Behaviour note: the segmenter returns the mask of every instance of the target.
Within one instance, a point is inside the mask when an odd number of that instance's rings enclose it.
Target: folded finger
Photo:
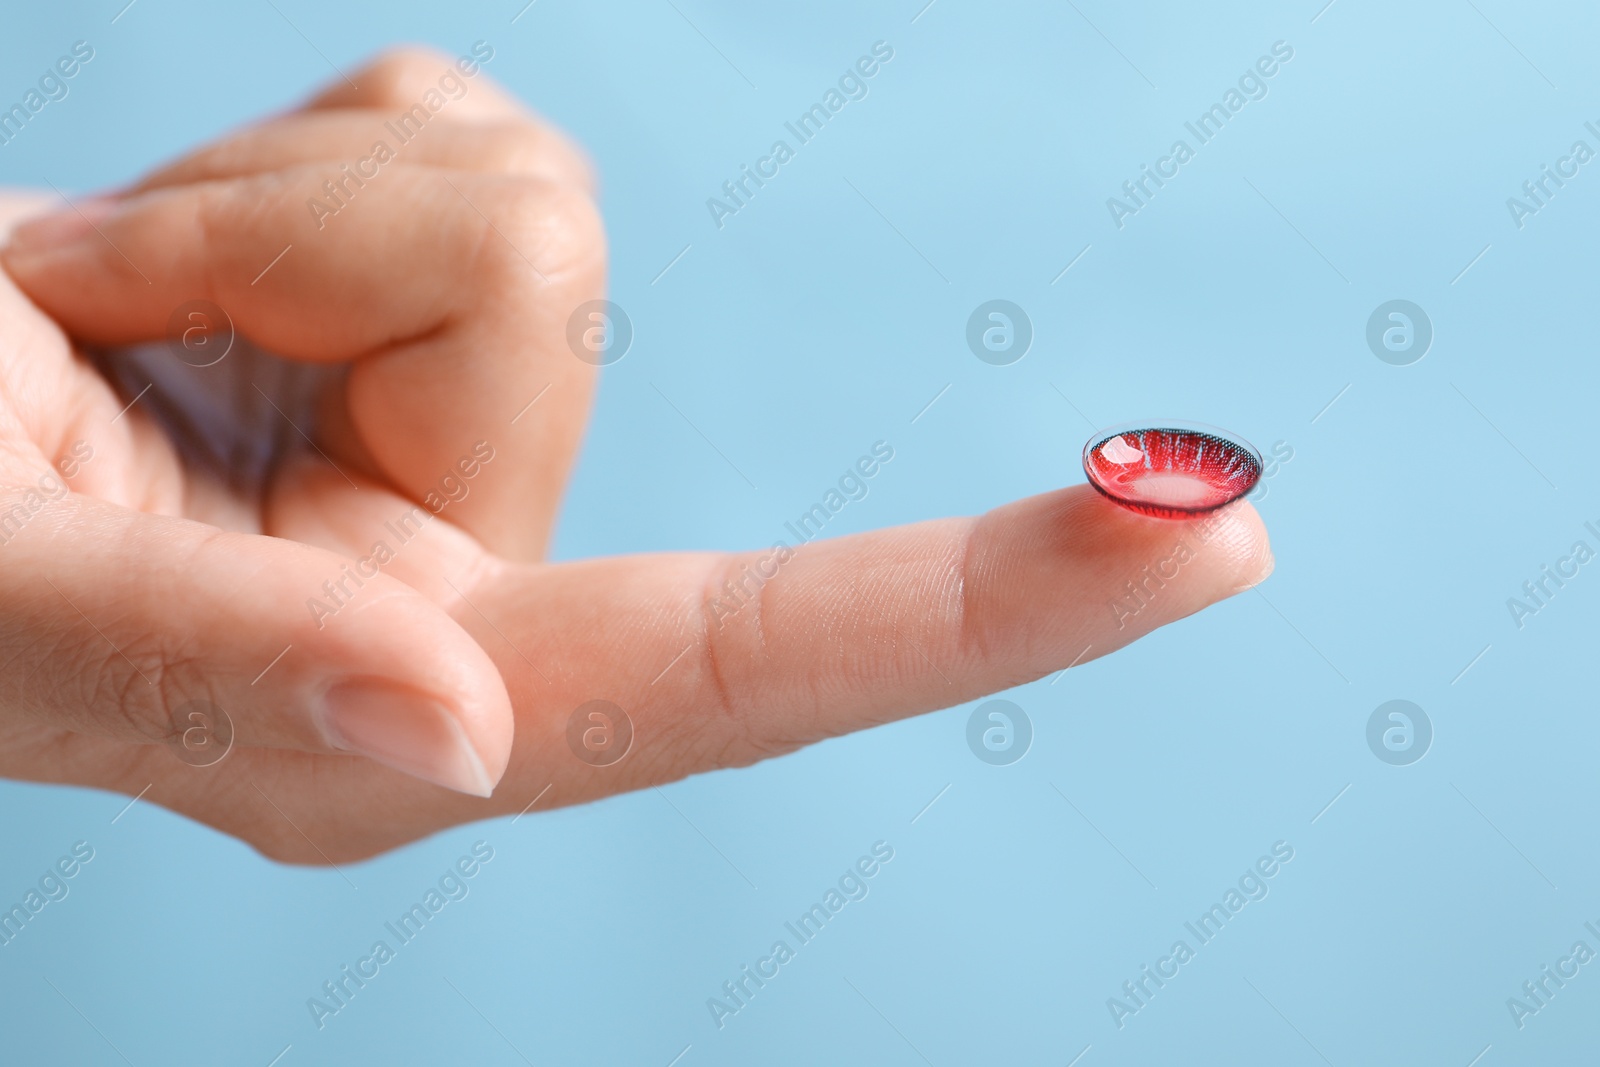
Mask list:
[[[77,339],[109,347],[162,338],[175,308],[198,297],[220,306],[240,333],[276,354],[313,362],[355,361],[346,385],[346,415],[377,472],[419,503],[443,500],[437,488],[492,453],[497,463],[465,499],[451,502],[451,518],[509,559],[539,556],[586,419],[595,368],[575,355],[566,336],[569,317],[603,290],[605,248],[597,211],[587,195],[571,186],[515,176],[454,172],[428,167],[400,168],[330,199],[321,166],[305,165],[250,177],[166,188],[24,224],[0,256],[26,294]],[[522,417],[547,392],[536,412]]]

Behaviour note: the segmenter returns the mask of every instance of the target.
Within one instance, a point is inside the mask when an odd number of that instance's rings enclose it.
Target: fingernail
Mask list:
[[[337,684],[324,695],[324,724],[333,745],[424,780],[473,796],[489,797],[494,786],[460,722],[442,704],[407,687],[375,680],[361,680]]]
[[[87,235],[116,211],[121,201],[107,197],[98,197],[84,200],[77,204],[21,222],[12,232],[9,241],[9,249],[25,252],[46,251],[72,243]]]

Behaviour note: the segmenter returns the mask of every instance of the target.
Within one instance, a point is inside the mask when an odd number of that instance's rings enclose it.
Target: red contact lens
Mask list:
[[[1216,510],[1248,492],[1258,481],[1264,468],[1261,456],[1248,442],[1215,428],[1199,424],[1168,421],[1155,424],[1125,424],[1100,431],[1093,436],[1083,450],[1083,466],[1094,489],[1119,504],[1147,515],[1166,518],[1186,518]]]

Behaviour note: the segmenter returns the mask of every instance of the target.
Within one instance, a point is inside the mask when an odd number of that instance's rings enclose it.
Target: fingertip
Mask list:
[[[1247,501],[1239,500],[1219,510],[1182,521],[1197,541],[1208,548],[1214,585],[1219,590],[1216,600],[1244,592],[1267,580],[1275,566],[1272,543],[1260,513]]]
[[[100,197],[64,206],[56,210],[30,216],[18,222],[7,236],[3,251],[8,263],[14,260],[24,263],[31,257],[65,248],[86,238],[118,209],[120,202],[112,198]]]
[[[413,775],[470,795],[488,797],[504,774],[510,758],[515,725],[510,698],[500,672],[483,648],[440,608],[408,590],[357,605],[331,659],[336,663],[347,656],[348,676],[330,687],[325,705],[331,735],[346,748]]]
[[[1084,484],[1009,504],[979,519],[976,549],[969,553],[968,625],[1011,673],[1056,669],[1082,655],[1093,658],[1110,652],[1160,627],[1192,615],[1265,580],[1274,565],[1265,526],[1256,510],[1243,500],[1213,513],[1180,519],[1154,517],[1120,506]],[[1006,658],[1020,648],[1021,666]]]
[[[1216,601],[1258,585],[1271,575],[1275,565],[1268,532],[1258,511],[1244,498],[1217,510],[1181,519],[1149,516],[1120,505],[1099,494],[1081,492],[1067,497],[1086,530],[1098,531],[1113,553],[1145,561],[1177,555],[1180,546],[1193,554]]]

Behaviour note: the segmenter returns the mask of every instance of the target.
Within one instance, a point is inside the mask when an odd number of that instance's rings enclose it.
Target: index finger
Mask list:
[[[1113,652],[1147,633],[1265,580],[1273,565],[1267,534],[1255,510],[1243,501],[1207,518],[1183,521],[1148,518],[1117,507],[1084,485],[1015,502],[974,519],[945,519],[764,552],[633,557],[491,571],[478,587],[458,591],[420,573],[403,577],[442,602],[458,600],[454,614],[496,660],[512,694],[518,722],[511,774],[560,783],[564,802],[752,762],[834,736],[974,699]],[[566,731],[575,708],[605,700],[629,717],[638,756],[600,774],[570,759]]]

